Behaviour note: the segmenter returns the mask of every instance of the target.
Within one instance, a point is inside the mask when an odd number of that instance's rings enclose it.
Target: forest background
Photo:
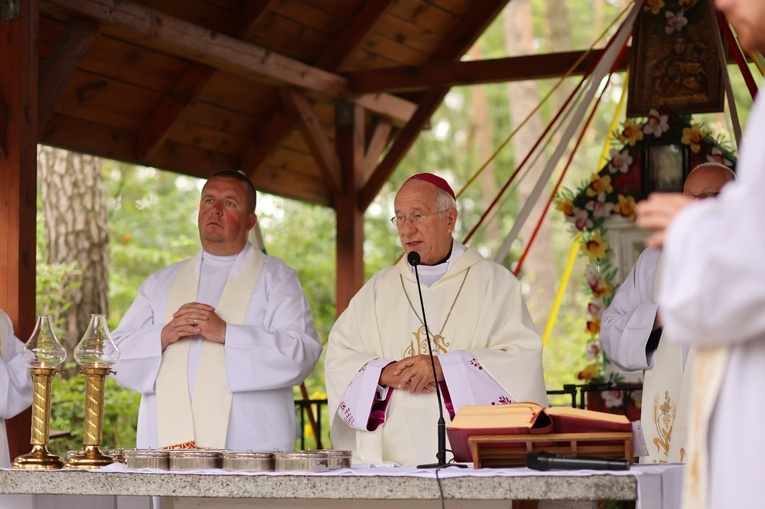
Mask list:
[[[154,271],[193,255],[199,248],[196,218],[199,196],[204,181],[150,168],[138,167],[41,146],[39,152],[37,313],[54,315],[58,334],[70,354],[65,375],[54,379],[51,429],[70,433],[51,442],[51,449],[59,455],[81,447],[84,406],[84,379],[71,361],[71,353],[80,338],[91,312],[104,312],[113,331],[130,305],[142,281]],[[554,86],[558,80],[536,81],[453,88],[432,118],[430,124],[365,213],[364,269],[367,277],[395,262],[401,250],[395,228],[389,223],[395,191],[411,174],[426,171],[445,176],[458,191]],[[512,0],[464,58],[475,60],[588,48],[627,5],[628,0]],[[324,342],[335,320],[335,216],[333,210],[259,193],[256,211],[267,251],[296,269],[311,306],[320,338]],[[579,78],[567,79],[461,196],[455,238],[462,241],[521,161]],[[562,214],[552,208],[547,214],[519,277],[529,309],[540,333],[545,329],[554,297],[574,237]],[[583,291],[585,262],[582,257],[576,262],[555,326],[543,353],[547,389],[560,389],[564,384],[578,383],[577,374],[585,365],[585,346],[591,335],[586,328],[587,297]],[[616,110],[626,75],[615,75],[572,163],[563,186],[577,187],[598,169],[614,115],[623,123],[623,113]],[[516,181],[470,243],[490,259],[499,248],[547,161],[542,157],[521,181]],[[110,381],[106,390],[104,447],[134,447],[139,395]],[[504,262],[512,269],[542,212],[542,203],[536,207]],[[326,398],[322,358],[305,384],[312,399]],[[740,112],[744,124],[750,102],[734,68],[730,68],[745,111]],[[708,115],[703,119],[711,129],[726,131],[722,116]],[[322,417],[324,446],[328,445],[329,421],[325,411]],[[315,445],[308,425],[301,432],[306,434],[306,448]]]

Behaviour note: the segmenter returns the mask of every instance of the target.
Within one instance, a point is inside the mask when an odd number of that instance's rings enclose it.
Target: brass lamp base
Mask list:
[[[74,456],[70,457],[64,466],[67,469],[95,469],[110,465],[115,462],[114,458],[103,454],[97,446],[86,446],[83,452]]]
[[[15,458],[12,464],[12,468],[17,469],[42,470],[48,470],[61,469],[64,465],[63,460],[59,457],[48,452],[46,446],[42,445],[33,445],[33,449],[30,453],[19,456]]]

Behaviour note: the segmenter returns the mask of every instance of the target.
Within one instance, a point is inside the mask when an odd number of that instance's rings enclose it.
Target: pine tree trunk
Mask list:
[[[46,232],[47,264],[66,264],[74,262],[81,273],[69,276],[70,280],[64,283],[77,283],[69,293],[71,306],[63,310],[50,310],[58,318],[62,318],[65,338],[60,338],[70,354],[83,335],[91,314],[108,314],[108,266],[109,262],[108,229],[100,160],[92,156],[74,153],[41,145],[38,150],[38,170]]]

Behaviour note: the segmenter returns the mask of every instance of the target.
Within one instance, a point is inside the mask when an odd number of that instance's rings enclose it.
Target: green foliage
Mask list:
[[[57,376],[53,378],[51,394],[51,430],[68,431],[71,435],[53,439],[50,444],[51,452],[65,458],[68,450],[82,450],[85,406],[85,377],[81,374],[68,379]],[[133,391],[119,387],[113,379],[107,378],[105,389],[103,443],[102,449],[135,447],[137,414],[140,395]],[[64,369],[74,368],[73,363]]]

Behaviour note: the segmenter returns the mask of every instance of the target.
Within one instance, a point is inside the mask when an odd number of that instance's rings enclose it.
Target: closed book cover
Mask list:
[[[632,432],[632,426],[626,416],[567,407],[557,407],[545,408],[535,403],[522,402],[503,405],[479,406],[464,406],[457,414],[447,429],[450,445],[456,461],[465,462],[473,461],[468,440],[470,436],[481,435],[504,435],[570,433],[615,432],[621,431]],[[523,447],[523,444],[499,444],[483,445],[489,447]]]

